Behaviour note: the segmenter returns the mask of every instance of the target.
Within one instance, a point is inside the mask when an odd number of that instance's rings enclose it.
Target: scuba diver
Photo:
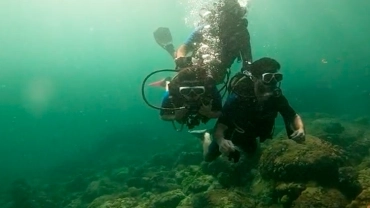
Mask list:
[[[201,123],[206,123],[213,118],[217,118],[221,115],[222,99],[220,94],[215,85],[205,83],[206,71],[205,69],[198,66],[191,66],[181,70],[168,84],[166,93],[162,101],[160,112],[161,119],[167,121],[176,121],[182,125],[186,125],[190,130]]]
[[[277,72],[280,70],[280,65],[276,60],[269,58],[261,58],[251,64],[250,71],[236,74],[231,83],[231,91],[222,109],[222,115],[218,118],[213,135],[213,141],[211,141],[209,132],[194,132],[202,135],[203,151],[205,161],[209,162],[214,160],[222,154],[226,155],[235,162],[239,161],[240,150],[252,156],[256,151],[258,146],[257,137],[262,143],[267,139],[272,139],[275,123],[275,119],[279,113],[282,115],[288,137],[297,142],[303,142],[305,139],[305,132],[303,123],[301,118],[290,105],[280,89],[280,85],[283,78],[282,74]]]
[[[202,73],[206,72],[201,81],[200,79],[188,80],[189,84],[192,80],[191,86],[198,81],[202,82],[200,86],[211,86],[214,95],[218,99],[212,101],[218,106],[222,106],[222,97],[218,98],[222,90],[227,86],[229,75],[228,70],[236,59],[239,61],[243,59],[243,66],[242,71],[248,70],[252,59],[249,33],[247,29],[248,22],[244,17],[246,13],[246,8],[240,6],[237,0],[219,0],[219,2],[213,5],[202,14],[203,18],[202,26],[197,29],[184,44],[179,47],[176,52],[172,40],[172,36],[170,30],[164,27],[160,27],[153,33],[156,41],[163,49],[165,49],[175,62],[177,68],[173,71],[180,73],[184,69],[201,69]],[[215,118],[215,116],[204,115],[204,105],[199,112],[195,110],[189,105],[181,105],[187,97],[180,92],[180,88],[172,92],[178,94],[173,96],[170,89],[164,99],[161,108],[154,107],[147,102],[143,95],[144,100],[150,106],[160,110],[161,119],[166,120],[177,121],[184,125],[185,124],[191,129],[199,124],[199,120],[206,121],[207,119],[200,119],[194,114],[203,112],[202,117]],[[168,87],[167,83],[172,82],[174,87],[178,82],[176,76],[172,81],[169,76],[159,81],[149,84],[152,86]],[[224,86],[218,92],[216,85],[221,84],[227,75],[227,79]],[[188,52],[193,52],[193,57],[187,57]],[[196,93],[194,88],[191,93]],[[216,111],[215,105],[211,105]],[[171,104],[166,100],[171,100]],[[162,72],[167,70],[158,70]]]
[[[201,14],[202,18],[200,25],[189,37],[184,44],[181,45],[174,54],[175,63],[178,70],[184,67],[201,62],[206,65],[208,70],[208,78],[217,84],[221,84],[235,60],[242,61],[242,71],[248,70],[252,61],[252,57],[249,32],[247,28],[248,22],[245,16],[247,8],[240,6],[237,0],[219,0],[219,1]],[[193,57],[187,56],[191,52]]]

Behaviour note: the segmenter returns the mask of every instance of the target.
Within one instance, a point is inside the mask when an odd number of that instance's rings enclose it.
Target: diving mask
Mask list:
[[[205,87],[203,86],[182,86],[184,87],[179,87],[179,92],[181,95],[185,95],[186,96],[191,94],[192,93],[196,94],[197,95],[201,95],[205,93]]]
[[[266,73],[262,74],[262,81],[267,84],[273,83],[277,83],[282,81],[283,79],[283,75],[280,73]]]

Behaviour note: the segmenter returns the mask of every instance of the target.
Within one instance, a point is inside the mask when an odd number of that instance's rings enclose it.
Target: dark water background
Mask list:
[[[149,108],[141,99],[141,83],[147,74],[157,69],[173,67],[173,63],[167,54],[155,44],[152,33],[158,26],[170,27],[176,46],[182,43],[193,29],[185,24],[186,10],[177,0],[108,0],[104,1],[70,0],[1,0],[0,8],[0,185],[19,177],[37,177],[64,162],[85,157],[86,152],[96,148],[109,134],[120,132],[124,144],[131,147],[133,156],[147,157],[161,147],[188,139],[187,133],[176,133],[169,124],[161,121],[156,110]],[[282,88],[293,106],[298,112],[323,112],[341,116],[349,114],[353,116],[370,115],[370,26],[370,1],[274,0],[252,0],[248,18],[254,60],[268,55],[281,63],[285,78]],[[159,106],[163,90],[152,88],[146,90],[149,100]],[[157,143],[158,147],[146,145],[146,140]],[[162,76],[157,74],[153,80]]]

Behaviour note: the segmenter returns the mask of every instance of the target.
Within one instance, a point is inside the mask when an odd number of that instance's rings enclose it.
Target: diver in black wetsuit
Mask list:
[[[219,0],[206,14],[202,23],[177,50],[174,55],[176,67],[179,69],[191,65],[191,57],[187,56],[188,53],[192,52],[192,57],[200,60],[201,64],[205,65],[209,71],[207,76],[217,84],[221,84],[227,74],[227,70],[231,67],[235,60],[242,61],[242,70],[248,70],[252,61],[252,57],[250,39],[250,35],[248,29],[248,22],[245,17],[246,9],[239,4],[237,0]],[[204,56],[214,56],[210,62],[204,61]],[[209,52],[202,51],[204,47],[211,50]]]
[[[216,119],[221,115],[222,103],[222,99],[220,93],[214,84],[205,83],[206,69],[196,66],[192,66],[183,69],[168,83],[168,91],[165,92],[162,102],[160,113],[161,119],[167,121],[176,121],[181,124],[187,126],[190,130],[201,123],[206,123],[211,119]],[[184,108],[180,110],[173,110],[176,108]]]
[[[276,116],[280,113],[284,120],[288,137],[297,142],[303,142],[305,138],[304,126],[300,116],[296,113],[280,90],[280,84],[283,78],[282,74],[278,72],[280,68],[280,64],[275,60],[270,58],[262,58],[252,63],[250,73],[240,73],[236,75],[231,84],[232,91],[222,109],[222,114],[218,119],[214,133],[214,138],[212,142],[208,136],[203,139],[203,144],[205,161],[212,161],[222,154],[228,155],[236,161],[240,158],[238,149],[250,154],[255,153],[258,144],[256,139],[259,138],[261,142],[272,138]]]

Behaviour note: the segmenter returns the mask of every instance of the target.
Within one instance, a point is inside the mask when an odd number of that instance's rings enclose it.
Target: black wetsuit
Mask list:
[[[231,67],[235,60],[240,58],[244,61],[243,66],[247,65],[246,63],[252,61],[252,57],[250,39],[250,35],[248,29],[248,21],[246,19],[234,20],[230,24],[226,24],[218,34],[213,34],[211,35],[220,39],[220,57],[221,59],[219,65],[211,66],[213,73],[213,77],[217,83],[221,82],[224,78],[227,72],[227,69]],[[191,50],[196,51],[200,45],[200,43],[204,43],[203,32],[203,26],[200,26],[190,35],[184,44]]]
[[[239,96],[235,94],[230,94],[222,110],[222,114],[219,118],[216,125],[219,124],[224,124],[229,128],[224,132],[225,139],[232,140],[233,143],[244,151],[253,154],[257,147],[257,143],[256,138],[259,137],[261,142],[265,141],[266,139],[271,138],[274,130],[275,119],[279,112],[283,117],[288,134],[292,133],[289,126],[297,114],[289,104],[285,96],[281,95],[277,97],[272,97],[262,105],[258,103],[255,97],[251,97],[247,98]],[[214,139],[209,147],[209,151],[205,158],[206,161],[211,161],[215,159],[220,155],[219,146]]]

